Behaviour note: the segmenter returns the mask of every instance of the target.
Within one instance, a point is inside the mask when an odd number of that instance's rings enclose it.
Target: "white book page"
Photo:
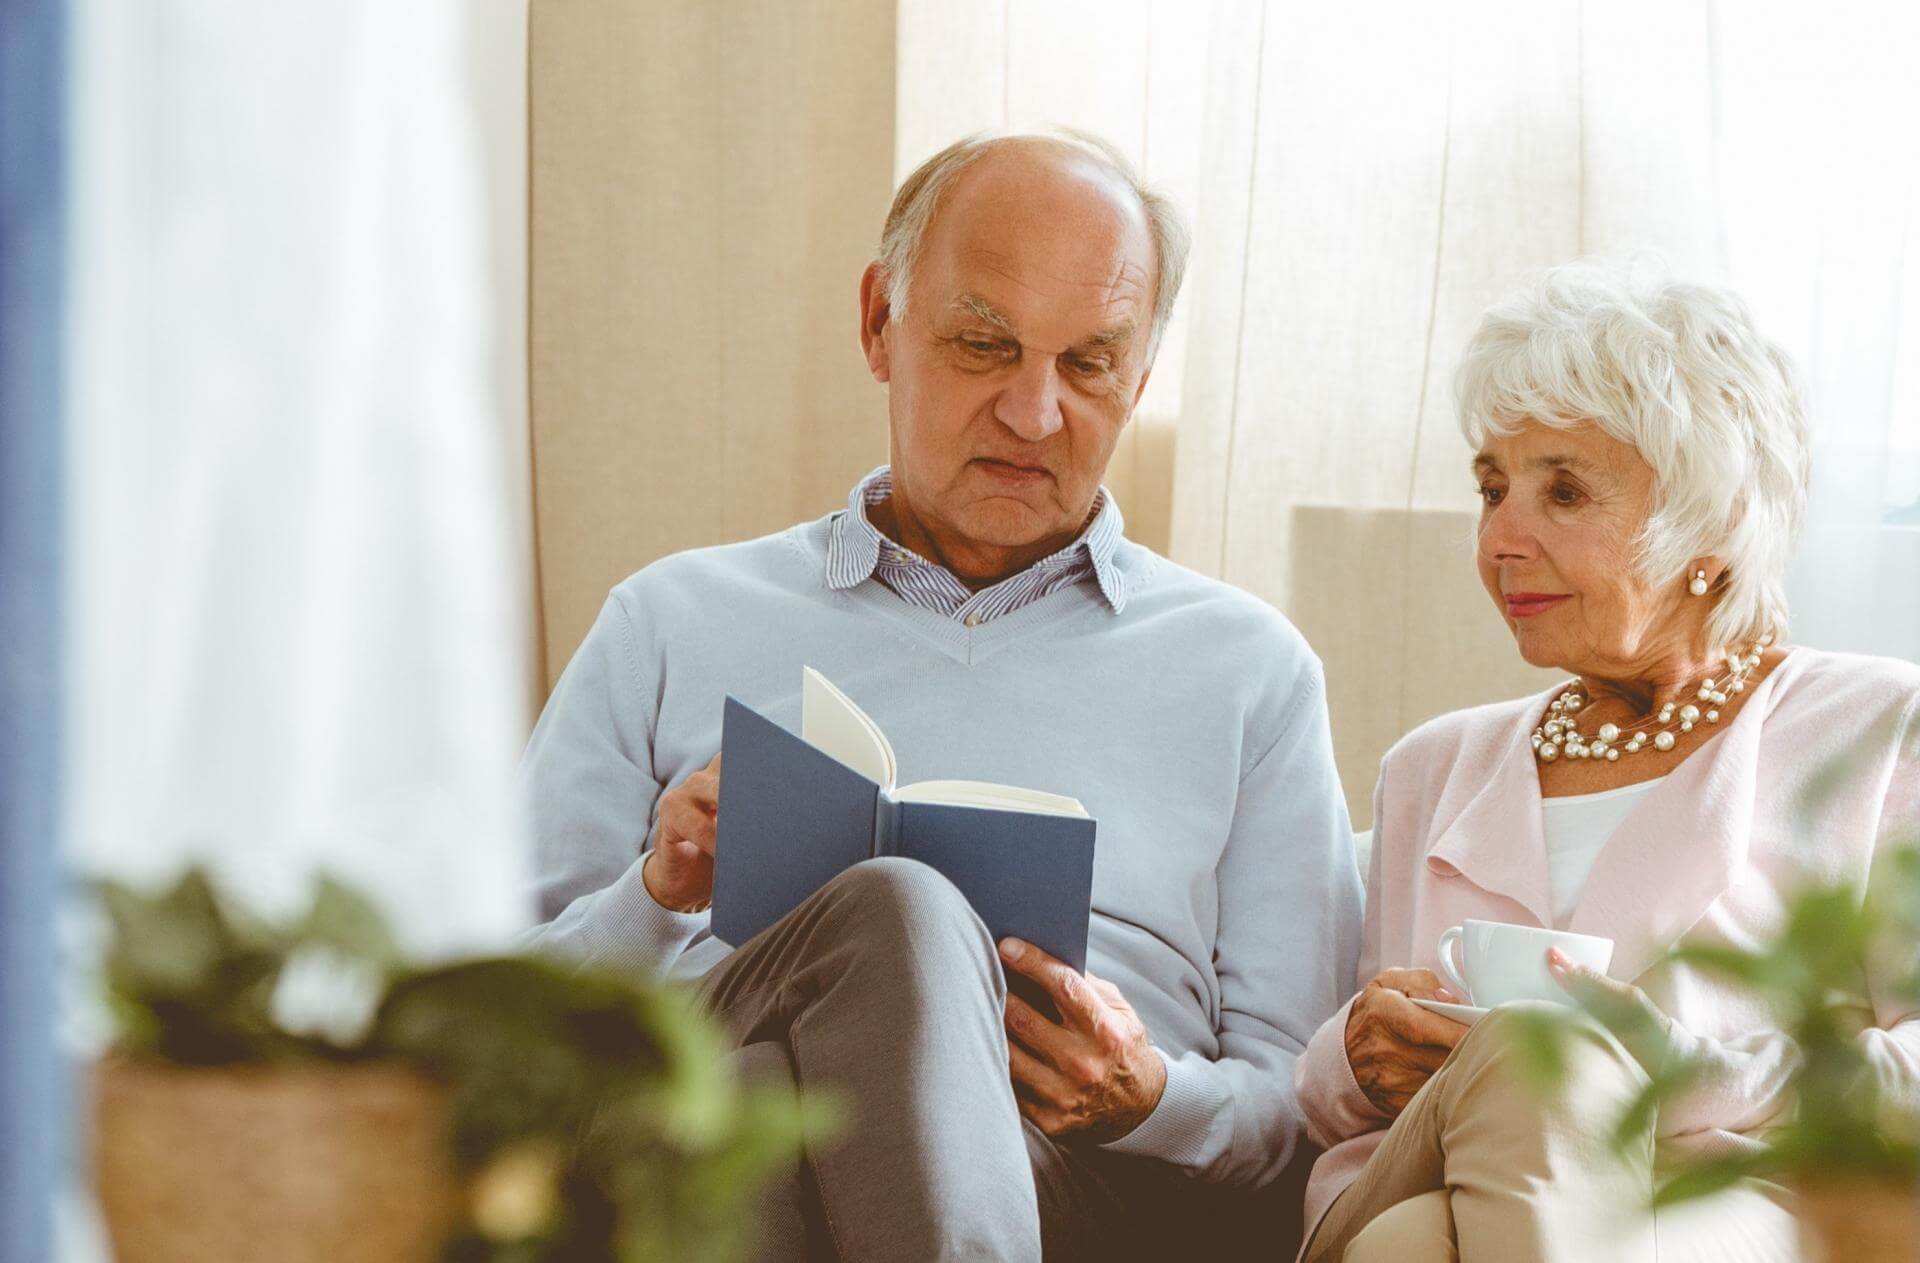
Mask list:
[[[1072,817],[1088,818],[1089,814],[1081,803],[1070,797],[1034,790],[974,781],[947,780],[920,782],[900,788],[891,795],[895,801],[979,807]]]
[[[895,754],[884,734],[864,712],[813,667],[803,668],[802,740],[879,784],[883,791],[892,791],[897,775]]]

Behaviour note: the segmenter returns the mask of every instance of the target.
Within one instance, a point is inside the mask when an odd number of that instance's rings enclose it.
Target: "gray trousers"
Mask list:
[[[837,1093],[850,1115],[840,1137],[811,1153],[766,1199],[760,1256],[764,1259],[923,1260],[966,1259],[1031,1260],[1048,1259],[1127,1256],[1142,1227],[1180,1214],[1193,1181],[1172,1166],[1050,1139],[1020,1117],[1011,1088],[1003,1020],[1006,986],[994,942],[963,896],[944,877],[914,860],[869,860],[839,875],[788,916],[732,953],[701,981],[701,1000],[734,1037],[736,1063],[746,1076]]]

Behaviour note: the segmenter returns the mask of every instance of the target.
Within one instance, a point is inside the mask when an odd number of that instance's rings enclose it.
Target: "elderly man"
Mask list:
[[[860,341],[873,377],[888,388],[891,462],[855,486],[845,510],[758,541],[670,556],[618,585],[559,683],[523,765],[539,849],[544,942],[575,957],[692,977],[751,1063],[774,1063],[804,1089],[829,1085],[855,1106],[849,1136],[808,1156],[803,1186],[817,1241],[848,1259],[1035,1258],[1112,1249],[1212,1188],[1262,1186],[1286,1166],[1301,1128],[1292,1063],[1341,999],[1358,955],[1359,886],[1330,746],[1321,667],[1295,629],[1266,605],[1132,544],[1100,479],[1143,390],[1178,287],[1187,244],[1176,214],[1103,141],[1065,134],[964,140],[932,158],[900,187],[860,289]],[[728,691],[775,718],[796,721],[803,663],[835,679],[890,733],[908,776],[942,775],[1030,785],[1080,797],[1099,822],[1087,975],[1012,940],[996,945],[954,886],[925,866],[889,858],[856,865],[762,935],[730,948],[709,933],[722,702]],[[1007,970],[1044,989],[1051,1007],[1008,996]]]

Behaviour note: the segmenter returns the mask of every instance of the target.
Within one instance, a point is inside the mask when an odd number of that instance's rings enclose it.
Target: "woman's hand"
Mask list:
[[[1388,969],[1376,976],[1353,1001],[1345,1030],[1345,1050],[1355,1078],[1371,1103],[1389,1116],[1395,1118],[1444,1061],[1469,1027],[1414,1004],[1408,997],[1415,995],[1451,1003],[1460,1002],[1429,969]]]
[[[1555,947],[1547,951],[1548,971],[1580,1007],[1614,1035],[1649,1075],[1660,1074],[1673,1041],[1674,1022],[1639,988],[1578,964]]]

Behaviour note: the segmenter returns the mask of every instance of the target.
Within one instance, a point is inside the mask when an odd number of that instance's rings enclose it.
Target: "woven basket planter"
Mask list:
[[[1797,1213],[1801,1221],[1802,1246],[1808,1260],[1830,1263],[1909,1263],[1920,1258],[1920,1187],[1883,1183],[1833,1183],[1802,1180],[1795,1188]]]
[[[404,1067],[386,1065],[188,1068],[110,1057],[97,1066],[93,1084],[95,1183],[117,1263],[217,1263],[270,1260],[280,1263],[429,1263],[438,1257],[458,1199],[445,1156],[446,1103],[441,1089]]]

